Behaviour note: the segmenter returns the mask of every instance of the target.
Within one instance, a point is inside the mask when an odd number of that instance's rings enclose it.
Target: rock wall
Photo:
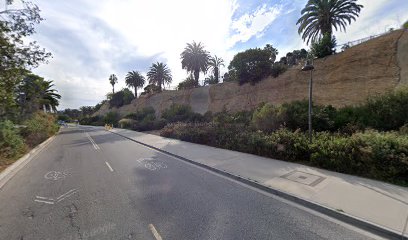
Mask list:
[[[321,59],[317,59],[314,63],[315,69],[313,73],[313,99],[316,104],[330,104],[336,107],[359,104],[364,101],[370,96],[381,94],[392,90],[399,86],[408,85],[408,30],[398,30],[355,46],[341,53]],[[130,104],[117,109],[110,109],[106,104],[94,115],[103,115],[110,111],[116,111],[123,115],[148,106],[153,107],[158,115],[173,103],[190,105],[194,111],[202,114],[208,111],[218,112],[224,109],[231,112],[253,109],[263,102],[268,102],[276,104],[298,100],[306,99],[308,95],[308,82],[310,78],[310,72],[300,72],[301,65],[290,69],[283,74],[276,78],[269,77],[253,86],[249,84],[240,85],[231,82],[196,88],[190,90],[174,91],[163,91],[162,93],[138,97]]]

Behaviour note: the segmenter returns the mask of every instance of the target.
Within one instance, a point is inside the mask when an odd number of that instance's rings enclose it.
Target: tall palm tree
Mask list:
[[[214,57],[210,57],[209,62],[208,64],[210,68],[211,68],[215,79],[213,80],[217,83],[219,82],[220,68],[221,66],[225,66],[224,64],[224,60],[221,58],[219,58],[215,55]]]
[[[268,51],[270,54],[270,59],[272,62],[273,63],[274,63],[278,54],[279,54],[278,49],[274,48],[271,44],[266,44],[266,47],[265,45],[264,50]]]
[[[160,89],[161,90],[165,85],[165,84],[169,85],[171,83],[172,79],[171,71],[170,70],[167,66],[167,65],[163,63],[158,62],[153,64],[152,64],[147,75],[149,82],[149,84],[153,84],[157,85]]]
[[[182,69],[186,69],[188,73],[192,73],[194,76],[194,80],[195,78],[196,85],[198,85],[199,77],[200,72],[206,73],[209,61],[210,56],[208,52],[204,50],[204,46],[203,46],[200,41],[197,45],[197,43],[193,41],[193,43],[187,43],[187,45],[183,52],[181,53],[182,65]]]
[[[109,78],[109,81],[112,86],[112,92],[115,93],[114,89],[114,85],[118,82],[118,80],[115,74],[111,74]]]
[[[132,71],[128,72],[125,78],[125,82],[128,87],[133,88],[134,88],[135,98],[137,98],[137,88],[142,88],[145,83],[145,79],[143,75],[142,75],[137,71]]]
[[[318,39],[327,34],[331,37],[332,35],[333,27],[337,30],[346,30],[346,25],[351,24],[352,20],[356,20],[363,6],[356,3],[357,0],[309,0],[304,8],[301,12],[302,15],[297,22],[299,26],[298,32],[302,35],[302,40],[307,40],[308,45],[310,41],[314,42]]]

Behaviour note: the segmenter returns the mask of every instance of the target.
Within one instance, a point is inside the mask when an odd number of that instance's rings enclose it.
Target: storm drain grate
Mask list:
[[[320,176],[312,174],[299,171],[293,171],[281,176],[283,178],[299,183],[313,187],[317,185],[326,179],[325,177]]]

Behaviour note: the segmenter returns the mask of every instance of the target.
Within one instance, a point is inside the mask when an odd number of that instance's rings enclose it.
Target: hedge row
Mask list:
[[[352,174],[395,183],[408,186],[408,135],[395,132],[384,133],[375,131],[362,132],[347,136],[325,132],[315,133],[311,145],[306,134],[300,131],[290,131],[286,129],[281,129],[271,133],[265,133],[261,131],[249,131],[238,124],[188,123],[177,123],[168,125],[161,131],[161,136],[179,139],[185,141],[238,151],[305,164],[343,173]]]

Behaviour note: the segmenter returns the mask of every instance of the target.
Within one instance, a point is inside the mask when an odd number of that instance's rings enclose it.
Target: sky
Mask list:
[[[186,71],[182,69],[180,55],[187,43],[194,41],[203,43],[207,51],[224,59],[226,67],[220,71],[225,72],[230,61],[236,53],[251,48],[262,47],[269,43],[279,50],[278,58],[293,50],[308,47],[302,40],[297,31],[296,22],[307,0],[172,0],[72,0],[68,1],[56,0],[32,0],[40,7],[42,16],[46,19],[36,27],[37,33],[30,37],[52,53],[54,58],[32,71],[49,80],[54,80],[56,88],[62,96],[59,109],[72,108],[95,105],[106,98],[106,94],[113,90],[108,80],[110,74],[115,73],[119,80],[114,89],[119,90],[125,86],[124,78],[127,72],[135,70],[145,75],[152,63],[160,61],[166,63],[172,72],[173,78],[172,88],[187,77]],[[408,0],[358,0],[364,7],[358,19],[347,27],[347,32],[335,32],[338,44],[344,43],[384,32],[391,28],[399,28],[408,18]],[[200,80],[205,79],[201,73]]]

